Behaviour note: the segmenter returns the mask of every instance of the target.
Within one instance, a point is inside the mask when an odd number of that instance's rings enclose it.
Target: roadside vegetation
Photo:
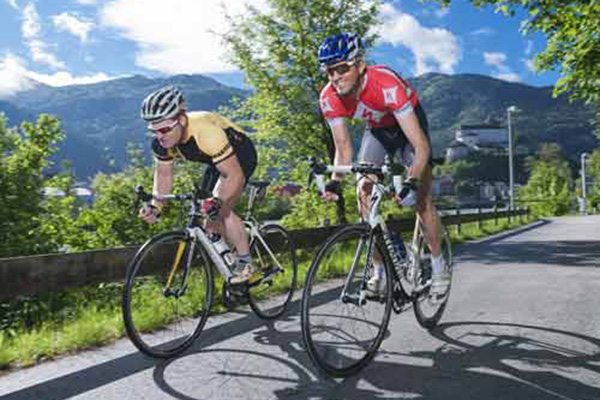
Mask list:
[[[303,0],[270,0],[271,8],[267,15],[255,10],[230,21],[230,33],[223,38],[231,50],[233,63],[244,72],[253,95],[220,111],[247,128],[258,145],[261,159],[255,178],[272,180],[274,187],[292,182],[306,187],[306,157],[310,155],[324,161],[331,160],[333,149],[327,126],[316,111],[319,91],[327,79],[319,69],[314,50],[326,36],[341,31],[352,31],[364,35],[367,46],[372,45],[377,37],[368,34],[377,23],[378,2],[366,3],[359,0],[316,0],[307,5]],[[141,148],[129,146],[129,166],[119,173],[96,175],[91,185],[94,195],[93,204],[84,204],[74,195],[75,176],[67,162],[59,168],[50,161],[64,136],[57,118],[41,114],[36,121],[9,128],[4,116],[0,114],[0,258],[58,252],[70,252],[138,244],[157,233],[181,225],[186,212],[175,205],[166,208],[161,223],[149,226],[140,221],[133,208],[133,190],[137,185],[152,186],[152,169]],[[124,335],[120,306],[121,284],[101,284],[57,293],[26,297],[0,303],[0,370],[27,366],[68,353],[109,343]],[[500,11],[509,13],[521,4],[531,17],[527,30],[544,33],[549,38],[547,50],[535,61],[539,69],[561,69],[557,93],[565,91],[600,108],[600,52],[596,51],[600,2],[568,1],[558,6],[551,2],[488,0],[473,0],[476,5],[497,5]],[[556,147],[543,144],[527,164],[527,178],[517,198],[532,209],[530,217],[508,221],[465,224],[459,234],[452,229],[453,241],[457,243],[512,228],[541,216],[565,215],[573,209],[576,171],[572,171]],[[319,201],[314,191],[306,190],[291,199],[270,192],[258,218],[281,220],[290,229],[318,226],[343,220],[352,223],[356,217],[355,192],[351,183],[346,181],[345,207],[340,211]],[[457,180],[468,179],[467,192],[475,190],[474,177],[483,170],[480,159],[461,164],[445,166],[445,171]],[[175,192],[189,192],[203,171],[194,165],[180,165],[176,175]],[[600,183],[600,149],[590,155],[590,174]],[[302,251],[298,282],[302,284],[313,253]],[[44,188],[58,188],[64,196],[43,196]],[[382,208],[384,214],[399,212],[389,200]],[[215,312],[224,312],[218,291],[215,297]],[[591,204],[598,204],[599,193],[590,192]],[[149,319],[149,326],[163,322],[157,312],[156,321]],[[599,112],[596,127],[600,129]]]
[[[0,304],[0,371],[31,366],[37,363],[63,355],[111,343],[125,335],[121,313],[122,283],[110,283],[69,290],[63,292],[23,298]],[[514,216],[510,224],[506,218],[499,220],[497,225],[493,220],[482,222],[482,229],[477,223],[463,224],[460,236],[453,227],[449,230],[454,243],[458,243],[514,228],[532,221],[535,217],[525,216],[520,218]],[[296,301],[300,298],[301,289],[314,252],[310,250],[298,250],[299,262],[298,287],[295,296]],[[168,323],[149,298],[153,313],[147,315],[147,327],[151,329]],[[227,308],[221,303],[221,285],[218,280],[215,285],[215,293],[212,312],[217,313],[227,312]]]

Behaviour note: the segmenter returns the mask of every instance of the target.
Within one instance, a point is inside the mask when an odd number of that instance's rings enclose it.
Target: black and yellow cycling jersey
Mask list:
[[[177,158],[214,165],[223,161],[247,147],[247,142],[250,142],[243,130],[233,122],[217,114],[205,111],[187,112],[188,123],[187,136],[184,142],[179,144],[172,148],[167,149],[161,146],[158,139],[154,138],[151,145],[155,159],[160,162],[172,162]]]

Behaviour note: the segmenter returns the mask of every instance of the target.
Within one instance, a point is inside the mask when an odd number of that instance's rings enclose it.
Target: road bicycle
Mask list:
[[[224,298],[231,302],[231,292],[244,297],[254,312],[262,319],[275,319],[284,313],[293,297],[297,278],[297,262],[294,245],[288,232],[278,224],[263,224],[252,216],[256,203],[265,196],[267,182],[249,182],[250,194],[247,208],[243,221],[248,234],[252,261],[259,269],[246,284],[229,285],[233,257],[222,257],[204,228],[205,216],[200,212],[203,201],[211,196],[210,192],[196,188],[189,194],[177,194],[158,196],[146,193],[140,186],[136,191],[136,203],[143,202],[147,207],[153,198],[165,201],[178,201],[188,209],[188,221],[185,228],[159,234],[148,240],[137,252],[128,265],[122,300],[122,310],[126,332],[133,343],[140,351],[153,357],[166,358],[174,356],[184,351],[198,338],[210,314],[214,294],[215,280],[214,266],[223,279],[222,290]]]
[[[366,366],[375,355],[386,334],[392,310],[398,314],[411,307],[420,325],[431,330],[439,321],[447,305],[450,289],[442,297],[434,297],[430,293],[431,279],[431,265],[429,249],[424,238],[422,224],[417,215],[411,241],[406,247],[400,235],[396,235],[388,226],[378,210],[384,195],[392,194],[401,188],[402,168],[387,161],[381,168],[372,165],[328,166],[312,161],[312,172],[322,193],[324,189],[324,174],[333,172],[357,174],[362,179],[370,179],[374,176],[391,177],[392,184],[385,186],[383,179],[373,180],[368,221],[344,227],[329,237],[318,251],[308,272],[303,291],[301,317],[303,339],[309,355],[314,364],[331,376],[340,377],[353,375]],[[367,290],[367,283],[372,275],[374,259],[384,265],[383,290],[377,293]],[[453,269],[451,243],[446,229],[442,226],[442,249],[446,269],[451,273]]]

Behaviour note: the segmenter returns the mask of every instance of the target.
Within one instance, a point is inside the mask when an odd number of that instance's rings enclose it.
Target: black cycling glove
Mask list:
[[[400,191],[397,196],[401,205],[410,206],[415,205],[416,203],[418,187],[419,187],[419,180],[416,178],[408,178],[403,182],[402,187]]]
[[[335,194],[339,196],[342,192],[341,182],[337,180],[330,180],[325,186],[325,191],[328,192]]]

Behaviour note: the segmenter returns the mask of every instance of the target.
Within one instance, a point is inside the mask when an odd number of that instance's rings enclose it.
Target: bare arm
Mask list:
[[[173,163],[167,163],[155,161],[154,173],[153,194],[156,195],[161,195],[170,194],[173,186]],[[151,203],[158,211],[144,206],[139,211],[139,217],[151,225],[157,222],[158,215],[164,204],[164,202],[156,199],[153,199]]]
[[[415,150],[415,161],[409,172],[409,178],[421,178],[426,167],[430,156],[431,150],[429,143],[426,136],[421,127],[414,111],[410,111],[401,118],[395,117],[406,136],[408,140]]]
[[[163,195],[170,194],[173,188],[173,163],[168,163],[156,161],[154,169],[154,175],[153,194]],[[151,203],[160,209],[164,203],[160,201],[154,199]]]
[[[339,121],[332,125],[331,128],[333,138],[335,146],[335,150],[334,165],[349,165],[352,163],[353,153],[351,138],[348,128],[345,122]],[[334,173],[332,176],[333,179],[341,181],[344,177],[344,174]]]

